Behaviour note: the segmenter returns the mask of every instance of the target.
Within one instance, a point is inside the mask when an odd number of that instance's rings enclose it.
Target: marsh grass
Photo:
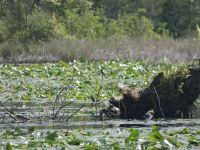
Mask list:
[[[123,38],[112,37],[105,39],[94,40],[82,39],[53,39],[48,42],[40,42],[38,46],[28,45],[28,48],[24,48],[20,43],[12,44],[6,43],[0,44],[0,54],[3,61],[8,62],[24,63],[29,62],[29,63],[40,62],[56,62],[62,60],[67,61],[71,61],[75,59],[84,61],[85,60],[90,60],[88,61],[97,60],[107,60],[111,59],[116,60],[116,59],[135,60],[144,60],[156,62],[160,62],[164,60],[167,60],[171,62],[182,62],[189,61],[195,58],[200,56],[200,44],[199,39],[190,38],[174,40],[169,38],[155,39],[151,39],[139,38],[131,39]]]

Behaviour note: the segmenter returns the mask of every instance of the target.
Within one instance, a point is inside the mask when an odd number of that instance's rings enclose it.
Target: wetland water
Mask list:
[[[195,133],[195,140],[200,140],[199,128],[200,130],[200,121],[198,118],[194,119],[187,119],[167,120],[163,119],[157,120],[105,120],[103,121],[95,120],[96,108],[91,106],[95,104],[88,101],[68,101],[69,105],[60,112],[60,118],[53,120],[46,116],[52,114],[53,108],[53,103],[47,101],[37,102],[37,103],[29,101],[28,102],[20,101],[13,101],[12,106],[15,106],[16,114],[24,115],[32,120],[22,123],[12,123],[13,119],[8,116],[4,115],[0,116],[1,121],[0,128],[1,132],[0,137],[0,148],[4,149],[9,142],[14,147],[18,149],[25,148],[30,148],[32,141],[36,142],[35,146],[38,148],[47,149],[53,149],[58,148],[60,149],[64,147],[67,149],[86,149],[87,144],[91,142],[98,146],[99,149],[108,149],[117,143],[120,148],[125,148],[127,146],[125,140],[130,134],[130,129],[139,130],[140,134],[140,138],[137,143],[139,145],[145,141],[147,136],[152,135],[152,126],[159,126],[160,128],[159,132],[165,135],[162,136],[173,134],[172,137],[184,144],[178,148],[181,149],[194,149],[199,148],[198,145],[190,145],[188,141]],[[59,141],[52,144],[48,144],[49,141],[45,140],[51,132],[57,134],[55,141]],[[74,139],[78,139],[82,142],[78,143],[69,142]],[[5,102],[3,103],[11,109],[11,103],[9,102]],[[85,106],[74,115],[68,118],[73,114],[83,105]],[[171,144],[169,144],[169,149],[176,148]],[[30,129],[34,127],[34,132],[29,133]],[[0,107],[1,112],[5,111],[4,107]],[[59,105],[54,108],[57,110]],[[69,137],[65,138],[68,133]],[[161,143],[160,147],[164,146],[162,144]],[[70,119],[67,122],[66,119]],[[142,149],[137,147],[136,149]],[[196,118],[198,115],[196,113]],[[100,109],[100,106],[97,108]]]
[[[121,149],[151,149],[199,149],[200,143],[200,123],[198,119],[158,120],[143,121],[139,120],[109,120],[101,121],[95,120],[96,113],[96,109],[90,101],[84,101],[86,99],[91,99],[91,95],[94,96],[98,95],[98,91],[99,87],[103,87],[99,96],[100,101],[108,99],[112,96],[118,96],[119,94],[116,85],[122,83],[143,88],[147,87],[152,80],[154,76],[164,70],[170,72],[179,68],[179,65],[169,64],[170,63],[150,64],[145,62],[125,61],[114,61],[110,60],[108,61],[83,62],[77,61],[67,63],[61,62],[57,63],[37,64],[0,64],[0,101],[11,110],[14,110],[17,115],[22,115],[31,119],[27,122],[23,122],[23,119],[17,119],[18,123],[9,115],[3,106],[0,105],[0,149],[63,149],[84,149],[88,150],[103,149],[112,149],[116,150]],[[66,99],[78,99],[83,101],[63,102],[66,105],[55,120],[50,119],[54,107],[55,113],[59,108],[59,103],[54,106],[53,104],[58,94],[64,87],[68,87],[62,94],[59,100],[61,102]],[[154,130],[155,125],[160,127],[160,131]],[[195,118],[199,118],[199,113],[195,113]],[[98,111],[102,106],[98,106]],[[79,111],[82,106],[84,107]],[[103,79],[103,73],[105,76]]]

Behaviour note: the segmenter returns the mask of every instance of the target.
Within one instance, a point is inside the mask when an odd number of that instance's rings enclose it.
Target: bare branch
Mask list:
[[[78,111],[76,111],[67,118],[66,121],[68,121],[70,119],[79,112],[82,108],[86,106],[85,104],[81,104],[83,105],[78,109],[76,110]]]
[[[161,107],[160,100],[159,96],[158,95],[157,91],[153,85],[153,88],[157,97],[158,101],[159,108],[162,114],[163,118],[165,118],[165,116]]]
[[[8,109],[6,105],[4,105],[4,103],[0,101],[0,103],[9,113],[14,114],[14,112],[12,110]]]

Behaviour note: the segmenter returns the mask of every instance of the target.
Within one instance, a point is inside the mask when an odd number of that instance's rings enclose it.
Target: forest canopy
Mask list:
[[[0,0],[0,50],[5,52],[5,57],[9,53],[6,47],[15,47],[16,51],[29,51],[30,47],[29,45],[36,45],[40,42],[47,42],[53,39],[87,39],[89,40],[104,39],[112,37],[133,39],[137,37],[158,39],[165,37],[174,39],[191,37],[198,39],[200,36],[200,0]],[[16,47],[16,42],[19,47]]]
[[[134,37],[138,36],[150,37],[169,36],[175,38],[198,35],[198,31],[200,23],[200,0],[122,0],[48,0],[2,0],[0,3],[0,23],[1,27],[0,32],[0,42],[12,39],[29,42],[31,41],[46,40],[53,37],[91,38],[89,39],[103,38],[114,35],[124,37]]]

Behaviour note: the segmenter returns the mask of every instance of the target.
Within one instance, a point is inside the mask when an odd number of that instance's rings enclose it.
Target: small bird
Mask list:
[[[146,120],[152,120],[154,116],[154,111],[155,110],[151,109],[142,117]]]

